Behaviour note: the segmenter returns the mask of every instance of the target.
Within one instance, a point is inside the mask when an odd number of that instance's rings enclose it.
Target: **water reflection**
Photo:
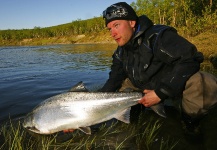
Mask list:
[[[105,70],[111,63],[111,56],[116,48],[116,45],[112,44],[84,44],[75,44],[73,45],[60,45],[48,47],[45,47],[37,49],[36,51],[40,53],[44,53],[52,55],[53,52],[56,55],[58,55],[58,59],[63,59],[60,61],[68,63],[71,62],[71,66],[65,66],[64,69],[72,69],[83,70],[87,69],[96,70]],[[57,61],[56,59],[55,62]]]
[[[84,81],[89,86],[93,86],[103,84],[108,77],[109,68],[111,63],[111,56],[117,45],[96,44],[98,45],[87,44],[83,45],[74,45],[69,45],[36,46],[8,47],[1,47],[0,56],[0,95],[1,99],[0,104],[0,120],[8,118],[9,114],[11,118],[24,114],[31,110],[34,106],[48,97],[68,90],[71,86],[80,81]]]

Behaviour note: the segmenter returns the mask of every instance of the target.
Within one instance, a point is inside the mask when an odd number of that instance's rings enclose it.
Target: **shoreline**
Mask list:
[[[94,33],[96,34],[86,35],[79,35],[67,37],[62,37],[42,38],[28,39],[24,39],[21,41],[0,41],[0,47],[17,46],[40,46],[47,45],[76,44],[116,44],[116,42],[110,37],[109,33]],[[217,53],[217,42],[216,44],[217,38],[217,33],[207,32],[198,35],[194,37],[186,37],[182,35],[181,35],[192,43],[197,47],[198,51],[202,52],[204,55],[205,59],[209,59],[210,56]]]

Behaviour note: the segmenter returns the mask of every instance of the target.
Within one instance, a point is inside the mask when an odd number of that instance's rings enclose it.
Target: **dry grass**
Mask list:
[[[199,51],[201,51],[204,55],[206,60],[207,59],[208,59],[211,54],[216,53],[217,53],[217,33],[205,32],[206,33],[202,33],[194,37],[191,37],[187,38],[188,40],[194,44],[195,44]]]

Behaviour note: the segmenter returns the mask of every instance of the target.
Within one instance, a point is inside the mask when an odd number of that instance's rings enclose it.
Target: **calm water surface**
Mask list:
[[[103,84],[108,77],[109,68],[111,61],[111,56],[116,46],[106,45],[93,45],[65,45],[22,47],[0,47],[0,112],[0,122],[6,119],[18,117],[30,111],[36,105],[48,97],[67,91],[72,86],[78,82],[83,81],[87,87],[99,86]]]

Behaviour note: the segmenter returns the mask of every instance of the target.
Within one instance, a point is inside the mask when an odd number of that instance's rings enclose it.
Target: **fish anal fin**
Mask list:
[[[82,81],[79,82],[70,89],[69,92],[88,92],[87,88],[85,87]]]
[[[115,118],[125,123],[130,123],[130,112],[131,108],[130,107],[126,109],[117,114],[117,116]]]
[[[91,134],[91,130],[90,127],[79,127],[80,130],[85,133],[90,135]]]

